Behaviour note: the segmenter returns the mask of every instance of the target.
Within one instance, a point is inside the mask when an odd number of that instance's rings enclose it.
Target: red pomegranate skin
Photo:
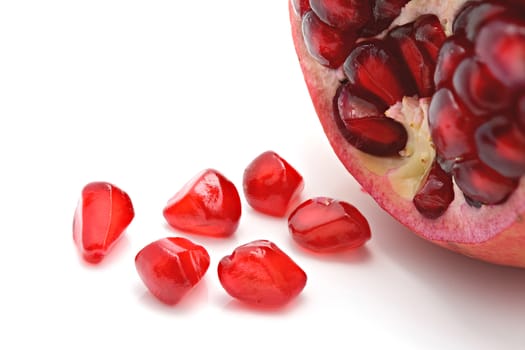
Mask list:
[[[367,170],[367,163],[359,150],[349,146],[334,118],[333,112],[334,98],[340,85],[340,75],[333,69],[321,65],[308,54],[302,37],[301,20],[291,9],[290,19],[293,41],[306,84],[313,104],[325,133],[334,151],[342,163],[366,192],[370,193],[378,205],[416,234],[430,242],[473,258],[496,264],[520,267],[525,267],[525,200],[525,187],[521,181],[510,198],[500,205],[486,205],[480,208],[476,208],[468,204],[461,193],[455,188],[456,193],[449,209],[438,219],[424,218],[415,208],[411,199],[407,200],[397,195],[391,183],[386,179],[384,174],[378,174]],[[518,117],[522,110],[518,105]],[[449,67],[439,67],[443,71]],[[502,75],[508,72],[497,72]],[[514,84],[513,80],[508,84]]]

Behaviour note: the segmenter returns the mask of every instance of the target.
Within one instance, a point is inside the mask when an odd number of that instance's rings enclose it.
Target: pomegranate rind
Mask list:
[[[525,183],[522,178],[517,189],[505,203],[492,206],[487,205],[480,208],[474,208],[467,204],[461,191],[455,185],[455,198],[446,213],[437,219],[426,219],[416,210],[411,200],[398,195],[388,178],[388,174],[379,174],[369,171],[366,163],[370,158],[348,144],[335,123],[333,109],[333,99],[340,84],[338,71],[323,67],[308,55],[301,32],[301,19],[294,12],[289,3],[289,10],[292,36],[295,49],[311,99],[325,134],[331,146],[339,159],[364,190],[372,196],[379,206],[420,237],[440,246],[473,258],[495,264],[525,268]]]

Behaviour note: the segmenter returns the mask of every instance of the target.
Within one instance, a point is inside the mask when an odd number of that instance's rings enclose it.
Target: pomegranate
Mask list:
[[[497,264],[525,267],[525,127],[525,2],[521,0],[436,0],[384,1],[292,0],[289,7],[293,40],[306,83],[320,121],[333,149],[346,168],[383,209],[420,236],[436,244],[477,259]]]

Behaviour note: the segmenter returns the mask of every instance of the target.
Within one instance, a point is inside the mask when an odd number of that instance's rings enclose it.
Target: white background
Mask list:
[[[522,349],[525,345],[525,270],[492,266],[451,253],[419,239],[379,209],[346,172],[331,151],[316,118],[292,46],[286,1],[125,1],[107,0],[77,1],[16,1],[0,1],[0,322],[0,348],[130,349],[243,348],[289,348],[420,349]],[[334,255],[316,256],[298,248],[289,237],[285,219],[272,219],[253,212],[243,200],[243,214],[238,232],[229,239],[204,238],[175,232],[166,226],[161,212],[167,200],[198,171],[213,166],[231,179],[240,189],[243,169],[255,156],[272,148],[302,172],[306,183],[304,198],[321,195],[347,200],[360,209],[370,220],[373,238],[362,250]],[[220,286],[216,273],[217,261],[236,246],[258,238],[271,239],[297,261],[309,275],[308,283],[301,296],[281,311],[266,312],[249,309],[230,298]],[[97,267],[82,263],[72,242],[71,223],[81,187],[94,180],[112,181],[130,194],[137,213],[124,238],[108,258]],[[201,283],[176,307],[163,306],[148,293],[136,274],[133,258],[140,249],[153,240],[178,233],[206,246],[211,254],[211,266]]]

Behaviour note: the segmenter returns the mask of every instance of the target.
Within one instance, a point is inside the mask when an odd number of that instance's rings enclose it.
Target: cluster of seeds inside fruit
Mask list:
[[[273,307],[284,305],[296,297],[304,288],[307,280],[306,273],[283,251],[269,240],[259,239],[234,248],[233,252],[220,260],[217,271],[221,285],[233,297],[247,303]],[[223,238],[233,235],[238,228],[241,215],[241,201],[235,185],[216,169],[205,169],[192,178],[169,200],[163,211],[167,223],[176,230],[192,234]],[[177,304],[204,276],[210,265],[210,256],[206,248],[184,237],[166,237],[152,242],[140,250],[135,257],[135,264],[138,274],[152,295],[165,304]],[[74,216],[73,234],[74,240],[84,259],[91,263],[99,263],[111,250],[133,219],[134,212],[130,197],[115,185],[104,182],[94,182],[85,186]],[[367,220],[357,209],[348,203],[328,198],[315,198],[304,202],[295,208],[288,218],[288,226],[291,235],[299,244],[310,250],[321,252],[329,252],[360,247],[370,238],[370,229]],[[274,151],[267,151],[255,158],[245,169],[243,179],[243,189],[248,204],[255,210],[263,214],[280,217],[286,216],[295,205],[304,186],[304,180],[300,173]]]
[[[407,143],[407,131],[401,122],[385,116],[387,110],[407,96],[430,100],[428,123],[437,156],[413,201],[416,208],[427,218],[437,218],[444,213],[454,198],[453,181],[460,188],[469,204],[477,206],[503,203],[518,186],[519,180],[525,172],[525,2],[518,0],[505,1],[497,0],[467,1],[455,16],[452,28],[453,34],[447,38],[444,27],[435,14],[425,14],[408,23],[395,26],[390,25],[409,1],[367,1],[311,0],[292,2],[296,14],[301,17],[303,38],[307,51],[318,63],[335,72],[341,84],[334,98],[334,119],[345,139],[354,147],[368,154],[381,157],[399,157]]]
[[[525,97],[525,8],[497,1],[477,2],[468,2],[458,14],[453,23],[453,35],[447,39],[440,52],[435,77],[436,91],[433,96],[429,111],[429,122],[440,165],[454,177],[456,183],[471,203],[475,205],[500,203],[506,200],[518,185],[519,179],[525,172],[525,129],[521,122],[520,101]]]

